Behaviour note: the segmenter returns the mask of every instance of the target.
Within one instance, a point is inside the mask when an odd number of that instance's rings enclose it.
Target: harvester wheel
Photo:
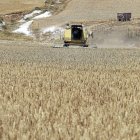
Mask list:
[[[68,44],[64,44],[63,47],[68,47],[69,45]]]
[[[88,44],[84,44],[83,47],[88,47]]]

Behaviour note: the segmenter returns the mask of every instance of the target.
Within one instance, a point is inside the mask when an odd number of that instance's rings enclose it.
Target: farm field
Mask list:
[[[116,0],[75,0],[69,0],[69,2],[66,7],[63,11],[56,15],[54,15],[46,19],[40,19],[35,21],[34,24],[39,24],[40,29],[41,28],[45,28],[46,26],[50,27],[51,26],[58,26],[62,25],[66,23],[73,22],[83,22],[93,21],[94,24],[96,20],[97,21],[105,21],[116,20],[117,17],[117,13],[124,12],[131,12],[132,14],[132,18],[139,18],[139,13],[140,1],[138,0],[122,0],[124,1]]]
[[[110,139],[115,140],[119,139],[128,140],[132,139],[137,140],[140,138],[140,63],[140,49],[63,49],[56,49],[32,46],[28,47],[22,44],[17,46],[7,46],[1,45],[0,48],[0,123],[0,139],[16,139],[25,140],[44,139],[89,139],[106,140]]]
[[[43,6],[44,4],[44,0],[23,0],[25,1],[21,0],[3,0],[5,1],[0,1],[0,14],[4,14],[22,11],[30,10],[34,8],[35,7]]]
[[[0,15],[5,17],[1,19],[0,40],[0,140],[90,140],[140,140],[140,48],[140,23],[139,14],[140,0],[106,0],[61,0],[52,5],[41,11],[40,15],[31,15],[38,10],[32,11],[35,7],[44,7],[44,0],[4,0],[0,2]],[[64,43],[63,36],[66,23],[75,23],[83,23],[89,34],[93,32],[93,37],[88,37],[89,48],[81,48],[78,46],[67,48],[52,48],[55,46],[61,47]],[[132,13],[132,17],[131,21],[125,22],[118,22],[116,19],[119,12],[128,12]],[[29,37],[27,34],[17,34],[14,31],[18,29],[31,33]],[[44,16],[40,18],[35,17],[44,14],[44,12],[50,12],[51,16]],[[16,12],[23,12],[23,15],[17,14],[18,15],[10,14]],[[6,28],[2,27],[4,19],[5,21]],[[7,16],[9,12],[9,20],[5,20]],[[29,18],[24,18],[29,16]]]

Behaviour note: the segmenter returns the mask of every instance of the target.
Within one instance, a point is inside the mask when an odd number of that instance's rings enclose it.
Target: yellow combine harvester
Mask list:
[[[86,29],[84,28],[82,24],[74,24],[70,25],[68,23],[64,32],[64,45],[62,46],[67,47],[70,45],[76,45],[86,47],[88,47],[87,41],[88,37],[88,33]]]

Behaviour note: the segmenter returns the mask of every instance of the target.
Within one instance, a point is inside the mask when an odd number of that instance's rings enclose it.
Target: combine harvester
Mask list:
[[[69,47],[67,46],[73,45],[85,47],[88,47],[87,41],[88,37],[88,33],[87,31],[82,24],[73,24],[71,25],[67,24],[67,26],[64,32],[64,47]]]
[[[63,39],[63,43],[61,42],[62,43],[55,42],[54,48],[70,47],[89,47],[88,41],[89,35],[87,29],[81,24],[67,24],[65,29],[64,32]]]

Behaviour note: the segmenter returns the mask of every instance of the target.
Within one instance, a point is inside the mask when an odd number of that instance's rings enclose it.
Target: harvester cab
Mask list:
[[[64,47],[68,47],[70,45],[76,45],[86,47],[88,47],[87,40],[88,36],[88,32],[87,31],[82,24],[71,24],[73,25],[67,24],[64,32]]]

